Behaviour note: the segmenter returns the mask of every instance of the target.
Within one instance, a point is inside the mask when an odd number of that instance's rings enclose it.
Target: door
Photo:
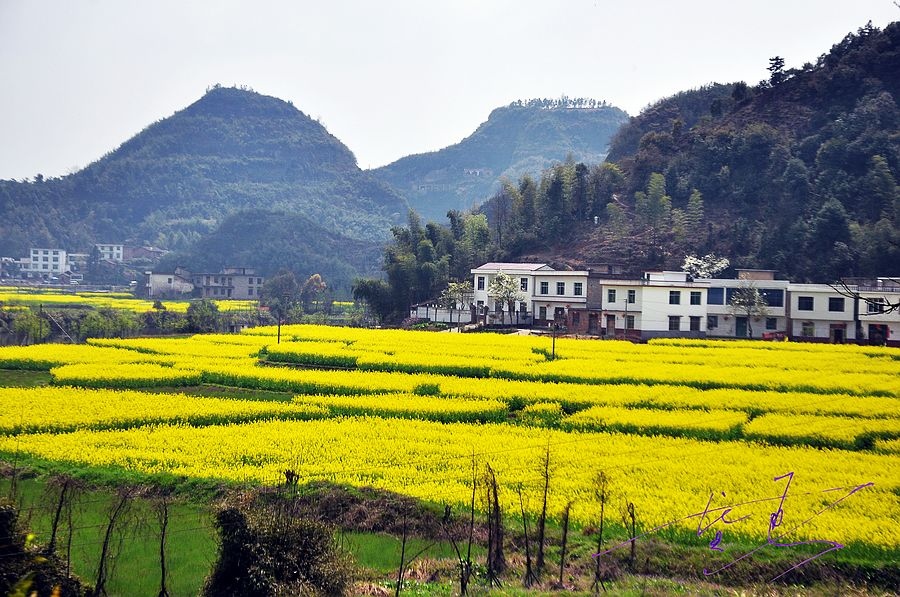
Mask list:
[[[735,337],[740,338],[747,338],[747,317],[737,317],[735,323]]]
[[[606,315],[606,331],[607,335],[615,335],[616,331],[615,326],[616,315]]]
[[[599,320],[598,314],[594,313],[589,314],[588,331],[589,334],[598,334]]]
[[[841,327],[836,327],[831,329],[831,339],[833,343],[844,343],[844,334],[845,330]]]

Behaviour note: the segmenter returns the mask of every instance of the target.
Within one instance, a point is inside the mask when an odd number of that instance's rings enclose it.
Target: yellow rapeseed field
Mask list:
[[[517,489],[522,487],[527,512],[539,512],[540,460],[550,450],[550,512],[555,517],[570,500],[576,522],[593,525],[599,512],[592,481],[600,471],[608,474],[614,511],[632,501],[643,531],[671,522],[682,533],[691,531],[712,495],[711,508],[735,505],[734,516],[751,516],[723,532],[764,541],[769,517],[790,480],[783,514],[792,539],[823,539],[900,551],[900,351],[889,348],[757,342],[663,341],[640,345],[622,342],[557,339],[556,360],[551,359],[549,338],[471,334],[452,334],[292,325],[282,327],[282,342],[277,344],[274,327],[253,328],[237,335],[91,340],[89,344],[0,348],[0,368],[50,370],[54,386],[32,389],[0,389],[0,458],[32,458],[62,469],[102,468],[150,478],[160,475],[225,482],[266,484],[280,482],[286,469],[297,471],[305,481],[320,480],[377,487],[436,502],[461,506],[470,496],[473,457],[479,470],[488,463],[497,471],[503,504],[510,513],[518,507]],[[177,386],[190,393],[212,383],[219,393],[261,391],[257,401],[138,391]]]

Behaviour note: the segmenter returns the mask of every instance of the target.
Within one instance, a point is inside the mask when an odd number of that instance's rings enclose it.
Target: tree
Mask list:
[[[391,288],[385,281],[374,279],[357,279],[353,285],[352,291],[354,299],[358,301],[363,301],[367,304],[379,323],[383,323],[390,318],[395,311],[395,304],[393,300]]]
[[[265,281],[260,296],[260,303],[269,308],[270,313],[280,322],[288,317],[290,313],[298,304],[301,291],[294,272],[282,270],[277,274]]]
[[[467,280],[462,282],[449,282],[447,288],[442,292],[441,299],[441,303],[449,309],[451,314],[451,325],[452,323],[452,314],[455,309],[464,309],[471,300],[473,296],[473,289],[471,281]]]
[[[729,312],[736,317],[741,316],[745,317],[747,321],[747,337],[752,338],[751,320],[754,318],[768,317],[768,304],[755,285],[752,281],[742,281],[734,291],[733,295],[728,307]]]
[[[34,343],[44,341],[50,334],[50,323],[45,321],[30,309],[24,309],[15,315],[12,330],[23,337],[23,342]]]
[[[668,221],[671,210],[671,199],[666,193],[665,177],[659,173],[652,173],[645,192],[638,191],[635,195],[635,213],[639,221],[647,228],[659,228]]]
[[[508,307],[511,317],[514,310],[515,302],[523,299],[524,295],[520,292],[517,280],[504,272],[500,271],[493,278],[488,286],[488,296]],[[504,324],[506,319],[503,319]]]
[[[700,257],[691,254],[686,256],[682,265],[682,270],[688,273],[694,278],[710,278],[716,274],[726,269],[730,263],[727,258],[721,258],[712,253]]]
[[[219,330],[219,310],[217,305],[211,300],[207,299],[203,299],[198,301],[192,301],[187,310],[186,317],[187,315],[188,328],[192,331],[199,333],[204,333],[215,332]]]
[[[774,85],[784,80],[785,76],[783,71],[785,64],[784,57],[776,56],[769,59],[769,65],[767,69],[770,73],[770,83]]]
[[[216,514],[216,526],[220,536],[220,545],[218,559],[202,591],[202,595],[213,596],[255,595],[260,596],[291,595],[343,595],[348,593],[353,577],[351,565],[335,543],[333,529],[322,523],[298,516],[282,503],[269,504],[257,497],[248,505],[226,507]]]
[[[325,291],[327,286],[320,274],[316,273],[311,275],[304,283],[300,291],[300,298],[304,311],[308,313],[313,311],[314,306],[317,307],[319,299]]]

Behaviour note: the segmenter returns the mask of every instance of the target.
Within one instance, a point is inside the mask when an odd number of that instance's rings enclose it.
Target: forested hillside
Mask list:
[[[539,182],[523,179],[499,193],[480,209],[488,216],[498,257],[621,264],[633,270],[679,266],[686,253],[725,255],[738,267],[772,268],[795,280],[829,281],[844,276],[900,275],[900,128],[900,24],[894,23],[882,31],[868,25],[843,39],[826,54],[799,69],[784,70],[784,61],[776,56],[770,64],[771,78],[758,84],[713,85],[661,100],[628,122],[613,139],[608,162],[599,168],[572,164],[548,170]]]
[[[696,252],[716,251],[731,258],[737,266],[773,268],[795,279],[826,281],[842,276],[900,274],[900,194],[897,183],[900,172],[900,23],[893,23],[882,31],[869,25],[847,36],[824,55],[798,69],[784,69],[784,60],[774,56],[769,66],[770,78],[752,87],[742,83],[726,87],[714,86],[662,100],[625,125],[612,142],[610,154],[626,176],[621,208],[627,216],[640,211],[638,191],[650,188],[666,197],[658,223],[677,232],[692,195],[698,191],[704,200],[706,227],[696,239]],[[625,241],[648,230],[637,220],[626,218],[624,222],[638,226],[608,226],[621,215],[615,206],[603,214],[609,234]],[[681,258],[680,251],[670,251],[665,263],[672,264]],[[610,243],[602,252],[612,257],[622,254]],[[597,240],[596,233],[583,238]]]
[[[0,225],[0,255],[23,255],[29,246],[59,246],[72,251],[85,251],[95,242],[149,243],[167,249],[188,250],[237,211],[261,221],[243,223],[256,229],[261,222],[275,222],[281,212],[303,215],[305,235],[295,238],[292,255],[301,260],[325,258],[305,239],[344,237],[358,241],[384,241],[392,225],[406,218],[407,203],[389,188],[358,168],[353,153],[319,124],[286,102],[243,89],[215,87],[191,106],[152,125],[114,151],[79,172],[57,179],[28,182],[0,181],[0,207],[5,215]],[[221,266],[224,255],[196,255],[195,261]],[[261,242],[277,242],[276,229],[256,237]],[[330,249],[326,258],[341,261],[342,255]],[[268,266],[261,258],[245,265]]]
[[[527,172],[537,176],[543,169],[569,158],[595,164],[605,158],[610,140],[627,117],[623,111],[601,101],[564,98],[556,100],[541,100],[519,101],[492,111],[487,121],[480,125],[474,133],[459,143],[438,151],[406,157],[371,172],[395,187],[426,220],[444,221],[449,209],[466,210],[483,201],[499,188],[502,177],[515,180]]]

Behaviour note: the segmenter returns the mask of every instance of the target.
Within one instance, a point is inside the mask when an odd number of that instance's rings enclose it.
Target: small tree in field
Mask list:
[[[735,289],[731,300],[728,307],[730,313],[736,317],[741,316],[745,317],[747,321],[747,337],[752,339],[752,333],[751,322],[752,318],[761,318],[769,316],[768,305],[765,299],[754,284],[749,281],[742,281],[740,285]]]
[[[466,280],[462,282],[449,282],[447,287],[441,294],[441,304],[450,310],[452,324],[453,311],[457,309],[461,310],[466,308],[466,305],[472,300],[473,290],[471,281]]]
[[[521,301],[524,297],[520,291],[517,280],[511,276],[501,271],[492,279],[488,287],[488,296],[507,306],[511,315],[516,301]],[[502,321],[505,323],[505,316]]]

